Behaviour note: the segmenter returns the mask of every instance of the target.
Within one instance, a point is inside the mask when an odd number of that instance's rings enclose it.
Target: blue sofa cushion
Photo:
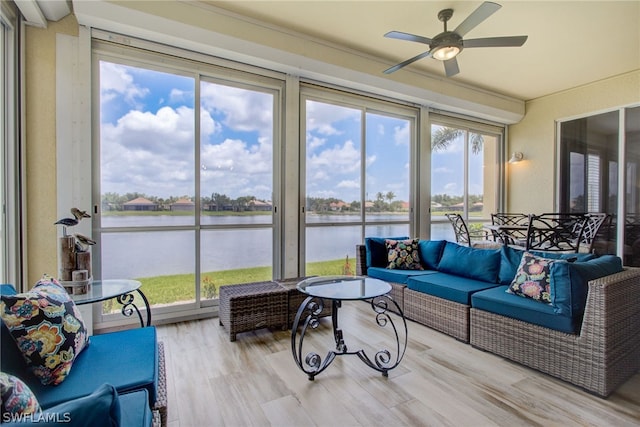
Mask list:
[[[434,274],[410,277],[407,282],[407,288],[451,301],[466,305],[470,305],[471,301],[471,295],[475,292],[497,286],[497,284],[438,272]]]
[[[581,318],[566,316],[556,313],[551,305],[546,304],[542,304],[534,300],[507,293],[507,286],[502,285],[497,287],[477,292],[471,296],[471,304],[473,308],[482,310],[514,319],[567,333],[575,334],[579,332],[581,322]]]
[[[390,269],[378,267],[369,267],[366,274],[370,277],[376,278],[388,282],[406,284],[408,279],[412,277],[436,273],[436,271],[430,270],[406,270]]]
[[[500,249],[479,249],[463,246],[450,242],[446,242],[441,259],[438,265],[438,271],[454,275],[491,283],[497,283],[501,260]]]
[[[42,383],[55,385],[63,382],[71,370],[75,360],[89,342],[86,328],[78,309],[66,290],[54,279],[45,275],[30,291],[22,294],[2,295],[0,303],[0,315],[14,342],[12,344],[17,345],[34,375],[38,377]]]
[[[121,423],[121,410],[118,395],[114,387],[108,384],[103,384],[90,395],[76,399],[57,405],[29,418],[24,418],[23,422],[9,423],[8,425],[46,426],[50,427],[57,426],[83,427],[87,426],[98,427],[115,427],[127,425],[133,426],[136,424],[125,424]]]
[[[387,268],[391,269],[412,270],[423,270],[418,249],[418,238],[413,239],[400,240],[388,239],[385,240],[385,246],[387,250],[388,258]]]
[[[501,255],[501,260],[499,276],[499,283],[502,285],[509,285],[514,278],[517,270],[521,261],[524,249],[519,249],[508,246],[503,246],[500,251]],[[596,258],[595,254],[577,253],[547,252],[538,251],[529,251],[531,254],[549,259],[558,259],[582,261],[587,261]]]
[[[570,262],[562,261],[554,262],[551,268],[551,301],[556,313],[576,317],[581,317],[584,312],[588,290],[588,282],[595,279],[623,271],[622,262],[619,257],[612,255],[604,255],[597,258],[584,262]]]
[[[386,239],[399,240],[405,240],[410,238],[405,236],[403,237],[391,237],[387,238],[383,237],[369,237],[365,238],[366,258],[366,267],[386,267],[388,263],[388,254],[385,242]]]
[[[150,407],[155,403],[158,378],[158,352],[156,330],[153,326],[90,336],[90,344],[76,359],[73,370],[64,382],[56,386],[44,386],[32,375],[25,375],[26,366],[21,359],[22,366],[6,362],[3,350],[2,370],[20,377],[31,389],[37,397],[42,408],[48,408],[69,400],[89,395],[103,383],[110,383],[121,393],[144,388],[148,391]],[[12,365],[13,373],[8,370],[7,365]]]
[[[438,267],[446,241],[444,240],[420,240],[418,244],[419,254],[420,252],[420,258],[424,268],[428,270],[436,270]]]
[[[149,406],[149,400],[147,391],[144,389],[131,392],[119,394],[121,414],[121,426],[130,426],[151,427],[153,418],[152,412]]]
[[[522,259],[515,276],[513,280],[508,287],[507,292],[523,297],[532,299],[539,302],[551,304],[551,275],[550,271],[552,266],[556,261],[536,256],[530,253],[526,252],[522,255]]]
[[[5,421],[7,417],[14,415],[31,414],[39,412],[41,409],[36,397],[26,384],[17,377],[0,371],[0,415],[2,416],[0,422]]]

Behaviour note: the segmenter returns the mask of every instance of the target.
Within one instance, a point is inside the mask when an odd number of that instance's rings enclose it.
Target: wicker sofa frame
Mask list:
[[[470,306],[451,301],[409,289],[403,284],[391,282],[392,290],[389,294],[400,306],[406,318],[444,333],[468,344],[470,331],[469,326],[470,312]],[[367,270],[366,261],[366,245],[356,245],[356,275],[366,275]]]
[[[408,289],[401,284],[392,284],[393,288],[404,288],[402,293],[405,317],[469,343],[475,348],[490,352],[573,384],[601,397],[606,397],[640,369],[640,268],[625,267],[624,271],[587,282],[589,288],[580,334],[568,334],[428,295]],[[356,267],[358,275],[366,275],[366,250],[364,245],[356,245]]]

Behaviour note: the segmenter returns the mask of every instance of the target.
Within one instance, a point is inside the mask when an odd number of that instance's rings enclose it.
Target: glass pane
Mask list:
[[[362,116],[360,110],[315,101],[307,100],[306,104],[306,212],[305,219],[307,223],[327,223],[351,221],[360,221],[361,195],[361,154]]]
[[[361,226],[322,226],[318,227],[306,227],[306,275],[328,275],[355,274],[355,255],[356,245],[362,243],[361,232]]]
[[[101,251],[102,279],[134,279],[142,282],[142,289],[152,306],[195,301],[195,231],[152,231],[150,232],[128,232],[102,233]],[[111,304],[105,304],[105,312],[111,312]]]
[[[617,169],[618,111],[611,112],[565,122],[561,124],[561,154],[560,211],[569,212],[600,212],[615,213],[617,201],[617,188],[618,184]]]
[[[498,138],[490,135],[475,133],[469,133],[469,140],[468,208],[469,216],[469,226],[472,228],[482,226],[478,223],[489,221],[491,213],[496,212],[497,200],[498,196],[497,192],[498,186],[497,178],[498,176],[496,168],[498,164],[497,159],[497,146]]]
[[[409,235],[409,224],[393,224],[385,225],[381,224],[379,225],[372,225],[365,227],[365,237],[398,237],[403,236],[414,237]]]
[[[624,235],[624,257],[625,265],[640,267],[640,107],[626,109],[625,121],[626,125],[625,134],[626,148],[625,152],[626,164],[626,213]]]
[[[408,120],[389,117],[378,114],[366,113],[366,178],[365,215],[366,221],[409,221],[410,179],[409,180],[410,161],[411,122]]]
[[[446,219],[443,214],[447,212],[455,212],[462,213],[464,206],[464,132],[458,129],[436,125],[432,125],[432,155],[431,174],[432,216],[434,220]]]
[[[431,238],[436,240],[438,236],[443,236],[442,231],[452,227],[444,213],[464,213],[465,172],[464,167],[465,145],[465,132],[459,129],[434,124],[431,128],[432,149],[431,174]],[[455,240],[455,236],[451,232],[451,240]]]
[[[200,137],[201,143],[201,212],[203,224],[243,224],[247,222],[257,224],[272,224],[273,168],[273,118],[274,98],[272,94],[207,82],[201,82],[201,91]],[[253,217],[246,221],[245,216]]]
[[[165,225],[194,225],[195,206],[194,201],[194,78],[104,61],[100,61],[100,151],[101,227],[121,226],[131,221],[138,225],[150,226]]]
[[[254,228],[252,229],[215,230],[204,230],[201,234],[201,294],[203,299],[217,298],[219,285],[223,285],[272,280],[273,276],[272,266],[273,262],[272,235],[272,228]]]

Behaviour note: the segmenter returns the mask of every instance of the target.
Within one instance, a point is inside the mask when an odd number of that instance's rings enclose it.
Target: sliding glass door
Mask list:
[[[100,202],[94,208],[94,234],[97,241],[93,256],[97,258],[96,279],[123,278],[141,280],[143,289],[156,313],[166,313],[199,309],[216,299],[221,285],[272,279],[274,274],[274,202],[277,196],[274,183],[274,143],[282,83],[265,84],[266,79],[256,78],[254,82],[244,74],[235,79],[216,74],[216,70],[194,72],[190,64],[170,60],[164,61],[124,58],[99,52],[96,56],[100,105],[99,147],[97,191]],[[109,303],[104,305],[104,315],[118,309]]]
[[[612,215],[612,223],[602,228],[594,245],[597,252],[614,254],[621,253],[625,265],[640,266],[640,106],[616,110],[560,123],[559,210],[569,212],[604,212]],[[621,146],[624,157],[624,167],[620,170],[620,152]]]
[[[319,91],[303,90],[302,102],[305,139],[301,162],[304,167],[304,221],[301,229],[305,244],[303,268],[306,274],[355,274],[355,249],[365,236],[391,236],[410,235],[413,201],[411,179],[412,160],[411,151],[416,145],[416,110],[385,103],[376,103],[358,96],[333,98]]]

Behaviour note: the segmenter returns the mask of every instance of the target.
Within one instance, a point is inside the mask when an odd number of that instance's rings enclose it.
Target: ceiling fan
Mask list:
[[[453,15],[453,9],[443,9],[438,14],[438,19],[444,23],[444,31],[432,38],[396,31],[391,31],[385,34],[384,37],[416,42],[428,45],[431,49],[385,70],[384,74],[390,74],[420,59],[428,57],[443,61],[447,78],[459,74],[459,68],[456,56],[465,48],[490,47],[521,47],[526,41],[528,36],[515,36],[472,39],[464,39],[462,37],[502,7],[501,5],[491,2],[484,2],[452,31],[447,31],[447,23]]]

